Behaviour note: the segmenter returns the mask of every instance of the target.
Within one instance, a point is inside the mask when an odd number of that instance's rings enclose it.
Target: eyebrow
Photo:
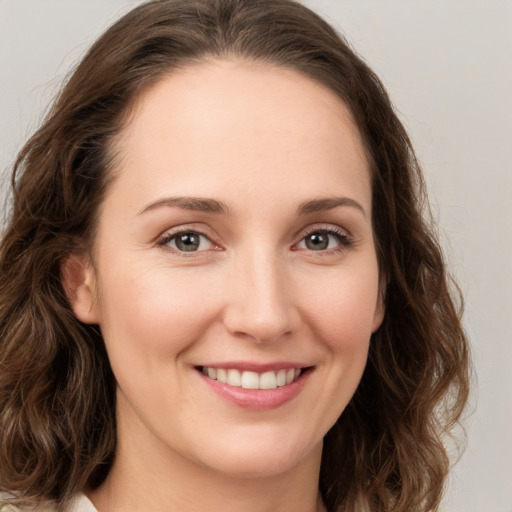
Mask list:
[[[345,197],[330,197],[328,198],[321,198],[312,200],[301,204],[298,209],[298,215],[305,215],[317,212],[329,210],[342,206],[346,206],[355,208],[361,211],[366,219],[367,215],[364,209],[360,203],[351,198]]]
[[[171,197],[169,198],[164,198],[151,203],[145,206],[137,215],[140,215],[153,210],[164,206],[167,207],[176,207],[187,210],[207,213],[222,214],[227,214],[229,210],[228,206],[224,203],[215,199],[194,197]]]
[[[195,197],[171,197],[160,199],[145,206],[137,215],[141,215],[149,211],[162,207],[175,207],[187,210],[207,213],[220,214],[225,214],[229,213],[229,207],[224,203],[216,199]],[[366,218],[366,213],[362,205],[353,199],[346,197],[333,197],[331,198],[321,198],[308,201],[301,204],[297,209],[298,215],[302,216],[317,212],[329,210],[342,206],[346,206],[355,208],[361,211]]]

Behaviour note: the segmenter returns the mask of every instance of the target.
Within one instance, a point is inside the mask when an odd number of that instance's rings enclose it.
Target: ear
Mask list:
[[[378,330],[382,323],[385,315],[385,308],[383,296],[379,292],[379,297],[378,297],[372,325],[372,333],[374,333]]]
[[[62,284],[75,316],[81,321],[88,324],[94,324],[99,323],[99,314],[96,296],[96,279],[94,269],[88,255],[82,254],[71,254],[61,261],[61,276]]]
[[[374,333],[378,330],[382,323],[384,319],[385,315],[385,298],[387,286],[387,280],[381,277],[379,285],[379,289],[372,327],[372,333]]]

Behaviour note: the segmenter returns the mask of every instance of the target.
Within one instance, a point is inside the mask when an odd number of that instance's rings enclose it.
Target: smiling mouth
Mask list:
[[[311,368],[287,368],[274,371],[267,371],[260,373],[252,371],[241,371],[237,369],[219,368],[201,366],[196,368],[204,375],[212,379],[229,386],[257,390],[269,390],[286,386],[294,382],[304,373]]]

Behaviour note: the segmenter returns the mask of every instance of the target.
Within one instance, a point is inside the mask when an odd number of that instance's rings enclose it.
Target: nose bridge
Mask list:
[[[292,299],[291,284],[287,276],[286,265],[275,251],[259,248],[239,254],[233,267],[233,273],[228,284],[225,323],[228,330],[234,334],[248,336],[259,342],[267,342],[277,340],[282,336],[292,332],[296,327],[298,317]]]

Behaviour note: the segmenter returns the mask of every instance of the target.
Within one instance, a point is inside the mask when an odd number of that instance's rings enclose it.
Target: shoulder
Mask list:
[[[20,507],[16,505],[6,502],[7,497],[5,495],[0,497],[0,512],[54,512],[54,508],[50,505],[42,507],[32,508]],[[97,512],[96,509],[87,497],[83,494],[78,494],[72,501],[66,511],[67,512]]]
[[[54,512],[54,508],[50,506],[38,507],[28,507],[16,505],[11,503],[2,497],[0,500],[0,512]]]
[[[10,504],[2,504],[0,501],[0,512],[20,512],[21,509],[20,508]]]
[[[4,493],[0,492],[0,512],[21,512],[21,508],[10,503],[9,503],[8,499],[13,497],[13,495],[8,493]]]

